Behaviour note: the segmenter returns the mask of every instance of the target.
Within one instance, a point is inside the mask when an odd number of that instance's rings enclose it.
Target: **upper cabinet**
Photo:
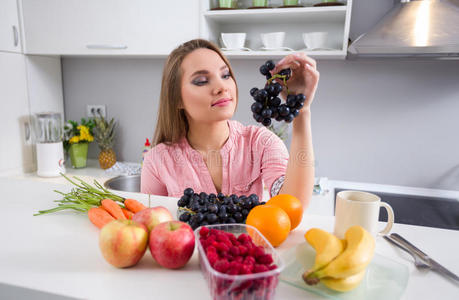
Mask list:
[[[352,0],[335,2],[311,1],[287,1],[279,0],[261,1],[245,0],[235,1],[201,0],[200,23],[201,36],[214,42],[224,49],[228,57],[249,58],[272,58],[285,56],[294,51],[303,51],[314,58],[342,59],[346,57],[347,52]],[[228,49],[221,39],[221,33],[245,33],[246,38],[242,49]],[[263,43],[261,34],[277,33],[283,31],[284,37],[279,46],[271,47]],[[279,35],[274,34],[263,37],[267,39],[278,39]],[[266,3],[266,7],[254,7],[254,3]],[[224,8],[219,6],[230,3],[234,6],[229,8]],[[294,5],[285,5],[287,2]]]
[[[22,52],[20,38],[20,29],[19,24],[18,11],[17,0],[1,0],[0,3],[0,51],[3,51],[20,53]]]
[[[20,0],[22,4],[23,29],[25,44],[23,53],[30,54],[57,55],[166,55],[180,43],[199,36],[199,1],[182,0],[168,1],[134,0],[39,0]]]

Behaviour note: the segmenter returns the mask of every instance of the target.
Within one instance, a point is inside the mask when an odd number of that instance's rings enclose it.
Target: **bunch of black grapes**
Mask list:
[[[271,75],[270,71],[274,69],[275,65],[272,60],[268,60],[260,68],[260,73],[266,77],[267,81],[263,89],[259,89],[255,87],[250,90],[251,95],[255,101],[251,107],[254,119],[265,126],[271,125],[273,118],[277,121],[284,121],[288,123],[292,122],[295,117],[299,115],[299,110],[303,107],[306,99],[305,95],[301,94],[289,94],[288,89],[287,82],[290,78],[291,74],[291,69],[282,69],[278,74]],[[283,90],[283,85],[275,81],[276,77],[282,80],[287,91],[287,97],[286,102],[281,104],[281,99],[279,95]]]
[[[258,205],[264,204],[264,202],[259,203],[259,198],[255,193],[248,196],[243,195],[239,196],[234,194],[226,196],[221,193],[217,195],[213,193],[209,194],[202,192],[199,194],[195,193],[191,187],[184,190],[184,194],[177,202],[179,213],[179,220],[188,223],[194,230],[200,226],[212,224],[221,224],[244,223],[251,209]]]

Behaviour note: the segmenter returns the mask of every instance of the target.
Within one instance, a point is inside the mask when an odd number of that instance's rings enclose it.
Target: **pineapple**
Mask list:
[[[94,137],[100,149],[100,153],[98,158],[101,169],[107,169],[113,166],[116,162],[116,153],[112,150],[115,136],[115,123],[113,117],[108,124],[104,117],[100,116],[95,118]]]

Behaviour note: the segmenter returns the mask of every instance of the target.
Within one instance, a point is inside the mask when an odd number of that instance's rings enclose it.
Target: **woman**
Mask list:
[[[155,147],[145,155],[141,178],[141,193],[180,197],[186,188],[191,187],[196,192],[217,193],[242,195],[257,194],[261,199],[263,191],[263,182],[269,189],[271,196],[278,194],[290,194],[301,200],[305,209],[308,205],[312,192],[314,181],[314,159],[311,132],[311,115],[310,106],[314,97],[319,77],[315,61],[302,53],[296,53],[283,58],[270,73],[274,74],[285,68],[291,68],[292,74],[288,82],[289,91],[295,94],[303,93],[306,97],[306,101],[298,116],[293,120],[290,156],[284,144],[275,134],[263,127],[253,126],[244,126],[239,122],[231,120],[238,103],[238,92],[232,69],[228,61],[215,45],[205,40],[197,39],[182,44],[169,55],[164,67],[157,124],[154,139]]]

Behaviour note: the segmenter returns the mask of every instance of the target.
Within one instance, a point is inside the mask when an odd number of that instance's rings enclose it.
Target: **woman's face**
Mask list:
[[[230,119],[234,113],[237,102],[236,89],[236,85],[234,80],[230,74],[228,67],[219,55],[215,51],[205,48],[201,48],[195,50],[187,55],[184,59],[181,66],[182,70],[182,77],[181,94],[186,115],[189,121],[194,122],[212,122]]]

